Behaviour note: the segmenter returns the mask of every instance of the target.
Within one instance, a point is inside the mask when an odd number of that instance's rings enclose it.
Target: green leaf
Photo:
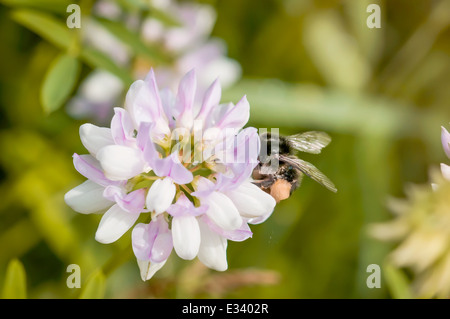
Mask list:
[[[6,273],[4,285],[3,287],[2,298],[7,299],[26,299],[26,275],[24,267],[22,263],[18,259],[14,259],[9,262]]]
[[[51,15],[33,10],[20,9],[13,11],[12,18],[17,22],[40,36],[47,41],[61,49],[67,51],[72,48],[75,39],[78,35],[74,29],[70,29],[63,23]],[[133,80],[128,71],[118,66],[105,54],[95,49],[87,47],[82,47],[79,54],[80,59],[93,68],[98,68],[103,69],[117,76],[123,81],[125,85],[130,85],[133,81]]]
[[[150,17],[158,20],[167,26],[172,27],[180,26],[180,22],[174,17],[170,14],[160,9],[153,5],[150,1],[142,0],[115,0],[116,3],[121,6],[124,11],[135,12],[139,11],[145,14],[145,17]]]
[[[62,54],[55,59],[48,70],[43,82],[41,89],[41,102],[46,112],[50,113],[58,109],[66,101],[76,84],[80,71],[80,62],[75,58],[66,54]]]
[[[47,11],[51,11],[57,13],[66,13],[66,7],[70,4],[74,2],[70,0],[0,0],[0,3],[8,6],[17,7],[27,7],[46,10]]]
[[[136,54],[144,56],[154,61],[159,62],[167,62],[167,60],[162,52],[156,47],[152,47],[144,43],[141,39],[138,34],[128,29],[121,23],[115,21],[99,18],[96,20],[105,28],[113,34],[124,43],[130,47]]]
[[[53,16],[34,10],[19,9],[12,12],[12,17],[15,21],[34,32],[43,38],[60,48],[68,49],[70,45],[72,37],[74,36],[73,30],[68,29],[67,26],[56,19]]]
[[[393,298],[398,299],[411,299],[412,295],[409,287],[410,287],[409,281],[404,272],[390,264],[391,263],[386,263],[383,268],[383,274]]]
[[[105,276],[101,270],[94,272],[89,278],[85,284],[84,288],[81,293],[79,297],[81,299],[100,299],[104,297],[106,282]]]
[[[370,81],[371,70],[367,60],[361,53],[358,45],[354,40],[347,32],[345,24],[343,20],[337,11],[330,10],[311,15],[306,19],[303,25],[303,42],[305,47],[318,70],[326,81],[336,87],[351,90],[360,90]],[[328,39],[324,42],[320,39]]]
[[[123,10],[128,11],[146,10],[148,8],[148,4],[147,1],[143,0],[115,0],[116,3],[121,6]]]
[[[89,47],[84,47],[81,51],[80,58],[88,65],[92,68],[99,68],[107,71],[115,75],[122,80],[123,83],[127,86],[131,85],[133,80],[130,76],[127,71],[119,67],[106,55],[100,51]]]
[[[153,6],[149,5],[150,7],[148,16],[158,20],[168,27],[177,27],[181,26],[180,22],[169,14]]]

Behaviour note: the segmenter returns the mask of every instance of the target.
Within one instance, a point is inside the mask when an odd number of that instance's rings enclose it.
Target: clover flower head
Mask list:
[[[173,91],[177,90],[178,80],[191,69],[195,67],[197,74],[197,96],[203,96],[210,84],[215,78],[220,77],[222,87],[228,87],[235,83],[241,76],[241,68],[238,62],[226,56],[226,43],[218,38],[211,38],[211,34],[216,18],[216,13],[213,7],[206,4],[186,3],[170,0],[151,1],[148,5],[155,9],[160,11],[167,17],[173,20],[174,24],[167,24],[153,17],[145,17],[139,24],[136,15],[123,12],[119,5],[111,1],[102,0],[95,3],[93,10],[94,15],[119,22],[140,36],[144,44],[162,47],[173,62],[155,66],[156,76],[160,88],[168,87]],[[104,124],[111,116],[113,107],[117,102],[124,88],[120,79],[115,75],[106,71],[95,70],[85,78],[76,94],[69,102],[67,106],[67,112],[74,118],[90,118],[99,123]],[[83,42],[108,56],[113,61],[120,66],[133,65],[132,73],[135,78],[144,77],[148,69],[149,61],[138,58],[136,63],[130,63],[133,56],[132,50],[94,18],[88,16],[82,34]],[[107,80],[109,85],[104,84]]]
[[[407,198],[391,200],[388,206],[395,215],[393,220],[371,225],[370,234],[377,239],[399,243],[388,256],[388,262],[399,268],[406,268],[411,271],[412,282],[410,286],[411,293],[414,297],[423,298],[448,298],[450,293],[450,168],[447,164],[441,164],[441,173],[431,170],[432,188],[428,185],[410,185],[406,191]],[[445,154],[450,158],[450,135],[446,129],[442,127],[441,138]]]
[[[258,161],[260,142],[256,129],[252,127],[243,128],[249,119],[249,104],[245,96],[237,103],[220,104],[221,88],[218,80],[213,82],[204,95],[201,103],[196,103],[196,77],[193,69],[181,79],[176,95],[167,89],[160,91],[152,69],[144,80],[138,80],[131,85],[126,97],[125,108],[116,108],[109,128],[84,123],[80,128],[80,139],[90,154],[73,156],[74,166],[88,180],[66,193],[65,202],[76,211],[84,214],[104,212],[95,235],[96,240],[105,244],[114,242],[132,228],[132,248],[138,261],[143,281],[150,279],[164,264],[173,250],[182,259],[191,260],[198,257],[201,262],[212,269],[222,271],[228,268],[226,256],[227,240],[242,241],[252,236],[249,224],[261,223],[271,215],[275,205],[274,199],[252,183],[251,174]],[[136,223],[141,214],[147,215],[146,222]]]
[[[398,268],[408,269],[411,274],[411,280],[410,291],[413,296],[419,298],[447,298],[450,294],[450,189],[450,182],[436,175],[439,187],[431,191],[430,185],[412,185],[407,190],[407,199],[390,200],[389,209],[395,214],[395,218],[389,221],[370,225],[370,234],[377,239],[385,241],[391,241],[397,244],[387,257],[387,262]]]

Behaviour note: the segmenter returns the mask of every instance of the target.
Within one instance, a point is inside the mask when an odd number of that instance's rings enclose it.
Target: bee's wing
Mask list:
[[[310,131],[308,132],[301,133],[285,137],[290,141],[293,148],[299,151],[316,154],[320,153],[322,148],[326,147],[330,143],[331,139],[329,135],[324,132],[314,131]]]
[[[298,158],[288,157],[280,155],[280,159],[291,165],[295,168],[299,170],[306,175],[333,192],[337,192],[336,188],[332,181],[316,168],[315,166],[308,162],[302,160]]]

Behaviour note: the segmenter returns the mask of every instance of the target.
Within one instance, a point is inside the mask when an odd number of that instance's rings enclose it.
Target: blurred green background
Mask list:
[[[262,224],[252,226],[253,238],[237,243],[229,241],[228,250],[229,271],[221,273],[205,269],[196,261],[185,261],[172,254],[167,264],[149,282],[143,282],[130,248],[130,233],[114,244],[104,245],[95,241],[94,235],[101,216],[77,214],[64,204],[63,194],[84,180],[72,166],[72,153],[86,153],[79,139],[78,127],[90,119],[75,120],[68,115],[64,107],[42,105],[41,91],[47,72],[58,55],[67,51],[78,56],[79,72],[66,72],[62,86],[55,91],[73,95],[84,77],[95,68],[105,69],[120,76],[128,88],[132,73],[86,46],[75,46],[78,30],[65,27],[67,4],[80,3],[83,14],[88,15],[95,1],[35,0],[0,0],[0,286],[25,286],[27,298],[76,298],[82,296],[116,298],[393,298],[382,269],[381,289],[369,289],[366,284],[368,264],[382,264],[392,246],[372,240],[365,231],[370,223],[388,220],[390,215],[385,202],[391,196],[402,197],[406,183],[428,183],[428,170],[446,159],[440,143],[440,126],[450,123],[450,1],[404,0],[387,1],[363,0],[316,1],[312,0],[221,0],[201,1],[216,8],[217,20],[211,35],[227,42],[228,56],[239,62],[242,68],[242,78],[223,93],[222,101],[237,101],[245,93],[251,105],[250,126],[261,128],[279,128],[283,135],[309,130],[322,130],[331,134],[332,142],[320,155],[304,155],[305,159],[313,163],[336,184],[339,193],[333,194],[313,181],[305,179],[300,189],[290,198],[278,204],[271,218]],[[367,6],[373,2],[381,6],[381,28],[369,29],[366,24]],[[81,268],[81,288],[69,289],[66,284],[68,264],[78,264]],[[157,14],[142,8],[139,0],[117,1],[125,10]],[[134,56],[148,57],[139,45],[128,43]],[[148,65],[159,65],[156,58]]]

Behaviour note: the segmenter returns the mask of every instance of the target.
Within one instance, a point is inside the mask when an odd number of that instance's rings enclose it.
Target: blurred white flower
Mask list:
[[[100,70],[94,70],[88,75],[80,85],[76,95],[67,103],[67,112],[73,117],[77,119],[82,119],[87,117],[95,119],[96,122],[105,123],[110,120],[113,111],[113,107],[117,102],[122,94],[124,87],[123,83],[118,77],[106,71]]]
[[[169,56],[175,58],[171,64],[163,65],[153,65],[160,88],[168,88],[172,91],[176,91],[179,79],[190,70],[195,68],[197,72],[197,97],[201,98],[205,93],[210,83],[218,78],[223,88],[229,87],[241,77],[241,68],[238,62],[226,57],[226,45],[222,40],[209,38],[215,22],[216,15],[214,8],[205,4],[189,3],[181,3],[170,0],[155,0],[150,2],[151,6],[174,20],[178,25],[170,25],[152,17],[144,19],[141,25],[136,21],[137,17],[133,14],[123,15],[120,6],[110,1],[98,1],[93,8],[94,15],[113,20],[120,21],[133,31],[141,35],[144,42],[163,47]],[[76,118],[90,118],[100,124],[105,124],[112,114],[112,110],[119,98],[123,90],[123,86],[119,85],[120,79],[106,71],[95,71],[87,76],[75,96],[68,104],[67,110],[70,115]],[[84,24],[82,38],[84,44],[93,47],[107,55],[118,65],[128,67],[131,62],[132,54],[131,50],[93,18],[88,18]],[[140,78],[144,77],[152,60],[145,63],[134,63],[132,73],[135,78]],[[108,81],[111,85],[103,85],[104,81]]]
[[[241,77],[241,68],[238,62],[226,57],[226,44],[222,40],[215,38],[209,38],[216,19],[216,13],[213,7],[205,4],[187,3],[180,3],[171,0],[153,1],[154,5],[178,22],[179,26],[168,26],[156,19],[151,18],[144,21],[142,32],[143,39],[152,43],[161,43],[168,52],[176,58],[173,65],[155,67],[158,82],[162,88],[168,87],[172,90],[176,89],[176,80],[192,68],[196,68],[198,79],[198,89],[200,97],[205,92],[209,84],[218,77],[223,88],[227,88],[236,82]]]
[[[411,289],[413,296],[420,298],[429,298],[433,297],[444,298],[450,298],[450,179],[448,173],[449,166],[441,164],[442,175],[432,171],[433,184],[431,188],[427,185],[423,186],[410,186],[406,192],[407,198],[403,200],[392,200],[388,206],[395,215],[394,219],[390,221],[371,225],[370,234],[377,239],[398,242],[396,248],[389,254],[388,259],[391,264],[399,268],[409,268],[413,274]],[[446,154],[450,159],[450,135],[445,128],[442,128],[441,140]]]

